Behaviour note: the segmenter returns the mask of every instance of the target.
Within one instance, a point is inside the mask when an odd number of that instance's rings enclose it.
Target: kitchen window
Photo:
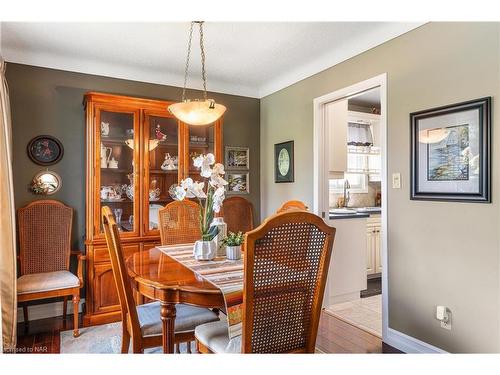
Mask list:
[[[331,193],[339,194],[343,193],[344,182],[347,178],[351,187],[350,186],[349,193],[368,193],[368,179],[366,174],[355,174],[345,173],[344,179],[329,179],[329,189]]]

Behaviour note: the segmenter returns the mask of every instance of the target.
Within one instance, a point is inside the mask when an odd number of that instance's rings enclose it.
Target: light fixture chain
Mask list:
[[[184,83],[182,97],[182,101],[185,101],[186,93],[187,80],[189,67],[190,56],[192,40],[193,28],[195,21],[191,22],[190,29],[187,54],[185,69]]]
[[[204,99],[207,100],[207,85],[205,65],[205,58],[204,41],[203,26],[203,22],[202,20],[199,24],[200,38],[201,62],[201,64],[202,72],[201,70],[203,83],[204,91]]]

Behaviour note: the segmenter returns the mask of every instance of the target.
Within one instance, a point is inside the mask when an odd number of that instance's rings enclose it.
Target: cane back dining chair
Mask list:
[[[105,236],[111,260],[113,274],[121,307],[122,323],[122,338],[121,353],[128,353],[131,340],[133,353],[143,353],[144,349],[162,345],[162,322],[160,316],[160,302],[153,302],[136,306],[124,258],[118,230],[114,217],[109,207],[105,206],[102,209],[102,218]],[[218,320],[217,314],[208,309],[178,303],[175,324],[175,343],[194,341],[194,329],[197,325]],[[190,344],[187,351],[190,352]]]
[[[56,200],[37,200],[18,210],[18,222],[20,251],[19,258],[21,276],[17,280],[17,297],[23,308],[24,321],[27,326],[29,321],[27,301],[59,297],[63,297],[63,318],[66,323],[67,307],[67,297],[72,295],[74,322],[73,333],[74,337],[79,337],[79,320],[78,316],[80,296],[80,289],[83,285],[82,263],[85,258],[79,251],[71,251],[71,236],[73,209]],[[77,276],[70,272],[70,255],[74,255],[78,257]]]
[[[297,200],[290,200],[285,202],[284,202],[282,206],[278,209],[276,213],[279,213],[288,211],[293,210],[308,211],[308,208],[306,204],[301,201]]]
[[[158,211],[161,242],[164,245],[184,244],[193,243],[201,238],[200,222],[199,221],[200,209],[198,204],[192,201],[186,200],[181,201],[173,201]]]
[[[227,225],[227,231],[236,233],[240,231],[244,233],[251,231],[254,227],[253,222],[253,207],[252,203],[243,197],[233,196],[225,199],[220,213]]]
[[[326,225],[321,218],[311,213],[302,211],[289,211],[269,217],[256,229],[246,234],[245,243],[242,336],[229,340],[227,324],[221,321],[202,325],[195,329],[198,351],[220,353],[314,353],[321,308],[335,233],[335,228]]]

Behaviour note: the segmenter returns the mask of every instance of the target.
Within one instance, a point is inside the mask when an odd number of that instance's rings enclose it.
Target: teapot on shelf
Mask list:
[[[115,190],[110,186],[102,186],[100,192],[100,196],[101,200],[108,200],[110,197],[110,195],[114,195],[115,194]]]
[[[118,167],[118,161],[113,157],[112,156],[111,160],[108,161],[108,167],[112,169],[117,169]]]
[[[109,147],[104,146],[101,142],[100,155],[101,155],[100,160],[101,160],[100,163],[101,168],[108,168],[108,164],[112,154],[112,149],[113,148]]]

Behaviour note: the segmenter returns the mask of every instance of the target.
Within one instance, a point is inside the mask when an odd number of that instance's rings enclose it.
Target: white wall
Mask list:
[[[262,218],[271,215],[285,199],[300,199],[312,207],[313,193],[313,99],[320,96],[386,72],[388,81],[388,173],[401,172],[402,189],[388,191],[389,327],[450,352],[500,352],[500,310],[499,306],[500,280],[499,232],[500,224],[498,197],[500,190],[500,175],[496,166],[500,165],[500,154],[494,147],[500,145],[500,132],[495,131],[495,125],[500,118],[495,102],[500,90],[500,25],[496,23],[430,23],[318,74],[262,99],[261,104],[261,195]],[[409,113],[416,111],[485,96],[493,96],[493,155],[492,190],[493,204],[410,201],[409,197],[410,149],[409,138]],[[273,144],[289,140],[295,140],[295,184],[274,184]],[[441,329],[438,321],[434,319],[435,307],[438,303],[450,307],[453,314],[452,331]]]

